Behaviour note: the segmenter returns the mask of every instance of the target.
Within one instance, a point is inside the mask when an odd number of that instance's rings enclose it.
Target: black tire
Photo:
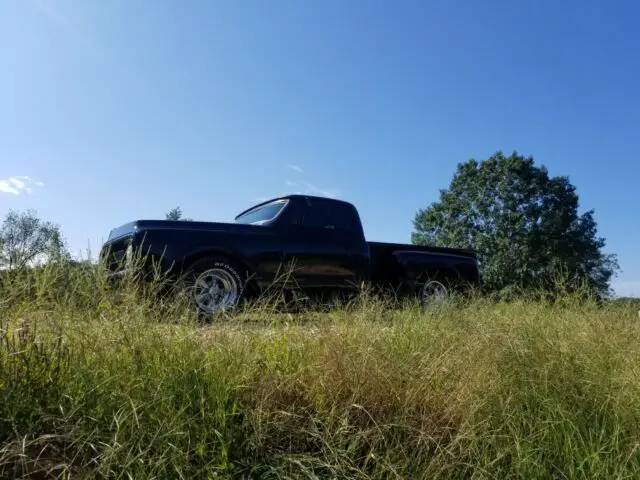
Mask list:
[[[208,320],[221,313],[232,313],[247,296],[248,272],[234,261],[228,258],[220,256],[201,258],[187,268],[179,283],[179,290],[182,295],[186,295],[188,301],[195,309],[199,317]]]
[[[427,309],[434,310],[440,310],[442,306],[450,301],[455,290],[455,284],[449,276],[438,274],[430,277],[426,276],[420,279],[416,286],[415,295],[421,307]]]

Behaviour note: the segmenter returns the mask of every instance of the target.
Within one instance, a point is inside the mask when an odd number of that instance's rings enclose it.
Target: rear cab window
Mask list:
[[[360,227],[358,217],[352,206],[346,203],[334,201],[327,201],[316,199],[307,199],[302,220],[302,226],[321,228],[338,232],[348,233],[352,235],[360,233]]]

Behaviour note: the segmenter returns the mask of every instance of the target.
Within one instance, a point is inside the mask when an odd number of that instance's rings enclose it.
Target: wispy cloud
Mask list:
[[[298,182],[287,180],[286,181],[287,186],[297,188],[295,193],[312,195],[322,196],[332,198],[336,198],[340,196],[340,192],[336,189],[330,188],[321,188],[314,185],[308,182],[304,181],[298,181]]]
[[[4,179],[0,179],[0,192],[11,194],[17,196],[23,194],[23,193],[28,194],[32,192],[34,187],[44,187],[44,183],[40,181],[34,181],[28,176],[14,176]]]
[[[293,164],[290,164],[286,166],[291,169],[300,173],[303,173],[303,169],[302,168],[298,166]]]

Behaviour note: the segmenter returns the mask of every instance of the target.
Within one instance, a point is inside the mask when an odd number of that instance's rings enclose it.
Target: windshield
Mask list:
[[[236,223],[249,224],[261,224],[275,218],[288,202],[285,200],[279,200],[255,208],[239,216],[235,219]]]

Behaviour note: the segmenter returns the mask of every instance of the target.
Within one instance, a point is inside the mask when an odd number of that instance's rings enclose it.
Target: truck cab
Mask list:
[[[248,209],[236,216],[235,223],[258,225],[272,229],[279,239],[278,245],[281,249],[283,264],[292,266],[291,275],[297,285],[304,288],[353,288],[360,282],[367,278],[369,266],[369,249],[357,209],[350,203],[335,199],[298,195],[292,195],[285,198],[272,200]]]

